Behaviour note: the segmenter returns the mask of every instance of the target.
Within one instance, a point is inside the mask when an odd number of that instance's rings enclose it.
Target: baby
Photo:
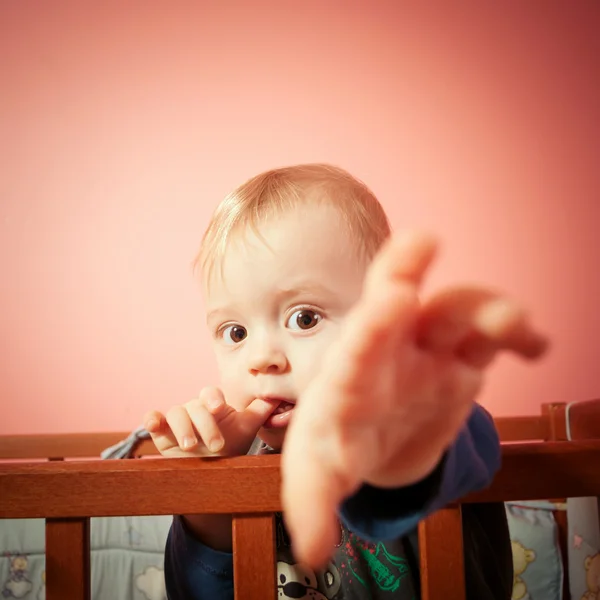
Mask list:
[[[282,494],[285,522],[278,516],[278,597],[355,598],[418,598],[419,574],[416,526],[420,520],[452,501],[490,484],[500,464],[500,444],[490,415],[475,402],[485,370],[498,352],[508,350],[531,359],[544,353],[545,341],[533,331],[519,306],[485,287],[452,287],[424,301],[419,289],[437,249],[434,240],[420,233],[392,234],[382,206],[365,185],[340,168],[315,164],[275,169],[252,178],[229,195],[215,211],[197,256],[210,330],[220,373],[220,386],[203,389],[198,398],[162,413],[153,410],[144,420],[160,453],[170,457],[282,452]],[[166,547],[165,570],[169,598],[220,599],[233,598],[230,515],[176,515]],[[512,557],[503,505],[464,506],[465,556],[468,599],[510,599],[512,587]]]

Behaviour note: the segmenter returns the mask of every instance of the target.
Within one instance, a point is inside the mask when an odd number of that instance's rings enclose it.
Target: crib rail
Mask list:
[[[52,434],[25,434],[0,436],[0,458],[6,460],[40,459],[61,460],[65,458],[95,458],[100,456],[102,451],[120,442],[129,436],[130,432],[124,431],[120,432],[96,432]],[[158,455],[156,448],[151,440],[145,440],[140,443],[135,452],[136,456]]]
[[[89,599],[89,518],[101,516],[201,513],[233,513],[234,572],[236,598],[255,600],[275,597],[274,512],[280,510],[280,456],[270,456],[209,459],[151,459],[132,461],[98,461],[0,464],[0,518],[46,518],[46,597],[50,600],[60,598]],[[535,499],[553,497],[600,496],[600,441],[508,444],[503,447],[503,466],[490,488],[462,499],[460,503]],[[422,600],[461,600],[465,597],[460,504],[439,511],[421,524],[419,534],[422,569]]]
[[[567,441],[565,414],[567,403],[543,403],[540,407],[540,414],[532,415],[501,417],[495,417],[494,421],[500,438],[504,442],[509,442],[529,440],[546,441]],[[600,401],[593,401],[587,411],[598,413]],[[580,412],[579,405],[575,412]]]
[[[76,433],[0,435],[0,460],[55,460],[98,457],[103,450],[120,442],[129,436],[131,432],[96,432]],[[531,415],[498,417],[494,419],[500,438],[503,442],[532,441],[563,441],[567,439],[566,411],[567,403],[541,403],[539,414]],[[580,402],[571,407],[570,414],[572,439],[592,438],[597,439],[600,434],[600,399]],[[159,455],[151,440],[143,440],[137,444],[134,453],[136,457]]]

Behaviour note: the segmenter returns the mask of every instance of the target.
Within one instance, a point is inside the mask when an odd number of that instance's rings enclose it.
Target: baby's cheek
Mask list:
[[[237,410],[242,410],[246,408],[250,402],[247,397],[247,393],[244,395],[244,378],[236,357],[230,355],[220,356],[217,353],[217,364],[219,372],[219,385],[225,396],[227,403]]]

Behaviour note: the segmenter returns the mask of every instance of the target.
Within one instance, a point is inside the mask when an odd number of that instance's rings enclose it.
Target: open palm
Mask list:
[[[348,315],[343,334],[328,354],[319,373],[299,401],[284,444],[282,461],[283,503],[297,558],[318,565],[335,540],[337,507],[364,483],[385,487],[401,487],[423,479],[434,469],[468,417],[482,383],[485,369],[499,350],[507,349],[533,359],[543,352],[546,343],[528,327],[524,314],[517,306],[488,290],[470,287],[448,289],[423,305],[419,301],[419,286],[435,254],[435,242],[422,236],[414,235],[395,239],[382,250],[371,265],[361,299]]]

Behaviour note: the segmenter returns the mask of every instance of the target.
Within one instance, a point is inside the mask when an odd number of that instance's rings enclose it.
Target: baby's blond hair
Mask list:
[[[222,260],[232,235],[241,229],[249,226],[256,231],[261,221],[271,216],[281,214],[288,210],[302,205],[324,203],[339,209],[340,215],[350,233],[357,241],[357,248],[369,258],[375,254],[390,233],[390,225],[384,210],[375,196],[365,184],[343,169],[331,165],[315,163],[276,168],[254,176],[225,197],[216,209],[203,237],[199,252],[193,263],[194,270],[200,270],[205,277],[209,277],[211,269]]]

